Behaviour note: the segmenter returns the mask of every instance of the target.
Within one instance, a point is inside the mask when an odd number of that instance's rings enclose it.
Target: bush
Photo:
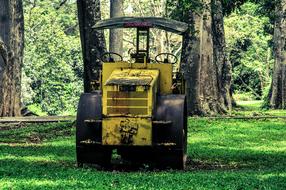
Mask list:
[[[248,92],[240,92],[235,94],[234,93],[233,97],[235,100],[236,101],[252,101],[256,99],[252,93]]]

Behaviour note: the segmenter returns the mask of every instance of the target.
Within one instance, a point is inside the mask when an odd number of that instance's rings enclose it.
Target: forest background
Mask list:
[[[25,37],[24,62],[22,76],[22,103],[32,111],[40,115],[75,115],[78,100],[83,90],[83,67],[82,56],[78,23],[76,1],[70,0],[61,5],[60,1],[50,1],[46,0],[38,1],[24,1]],[[232,65],[232,81],[231,90],[235,101],[246,100],[263,100],[268,94],[271,82],[274,62],[272,37],[273,29],[273,23],[267,15],[261,14],[261,6],[252,2],[247,2],[224,17],[225,24],[226,46],[227,55]],[[168,12],[168,6],[165,1],[152,1],[144,0],[140,1],[132,0],[125,0],[123,9],[126,16],[163,16],[172,17]],[[151,55],[162,52],[169,51],[173,52],[180,57],[182,47],[181,44],[181,37],[170,34],[162,35],[161,31],[155,30],[151,32],[156,42],[157,48],[151,49]],[[123,50],[125,57],[134,40],[135,34],[125,31],[123,41]],[[102,19],[109,18],[109,1],[103,0],[101,4]],[[108,45],[109,33],[105,32],[106,41]],[[167,38],[170,44],[164,44]]]

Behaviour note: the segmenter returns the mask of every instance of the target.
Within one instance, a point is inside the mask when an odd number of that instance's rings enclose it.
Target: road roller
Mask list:
[[[161,53],[154,57],[150,57],[150,43],[151,39],[150,30],[154,28],[181,35],[184,35],[188,28],[188,24],[170,19],[154,17],[120,17],[99,21],[94,27],[95,30],[134,28],[136,32],[135,45],[134,49],[129,51],[130,59],[126,62],[121,55],[115,52],[105,52],[100,58],[102,62],[99,79],[96,81],[90,81],[91,85],[96,85],[91,92],[86,92],[82,94],[80,98],[77,112],[76,129],[76,153],[78,166],[85,164],[97,164],[105,167],[110,165],[112,157],[112,153],[116,152],[123,160],[127,160],[131,162],[149,163],[154,164],[159,167],[168,167],[178,169],[185,169],[187,157],[187,114],[185,90],[185,82],[179,70],[180,65],[178,57],[171,52]]]

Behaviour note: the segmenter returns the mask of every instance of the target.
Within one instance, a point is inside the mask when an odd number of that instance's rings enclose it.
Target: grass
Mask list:
[[[189,118],[188,147],[188,167],[186,171],[166,170],[162,171],[143,168],[133,171],[125,171],[119,170],[109,171],[99,170],[93,167],[77,168],[75,164],[75,130],[70,123],[63,123],[40,125],[33,125],[18,127],[13,127],[9,130],[0,130],[0,189],[125,189],[248,189],[286,189],[286,119],[276,119],[246,120],[222,119],[209,119]]]
[[[263,103],[263,101],[238,101],[236,102],[238,106],[238,107],[233,109],[235,110],[230,114],[237,116],[286,116],[286,110],[271,110],[263,109],[261,108]]]

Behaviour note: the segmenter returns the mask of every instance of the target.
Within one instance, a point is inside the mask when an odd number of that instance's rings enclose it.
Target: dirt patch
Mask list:
[[[187,170],[218,170],[220,169],[225,170],[238,169],[243,167],[237,164],[224,164],[217,162],[212,162],[212,163],[204,161],[196,161],[189,159],[188,158],[187,165]]]
[[[21,128],[26,127],[26,124],[21,122],[16,122],[18,123],[10,123],[4,124],[0,124],[0,131],[5,131],[10,130],[17,129]]]
[[[59,137],[70,136],[74,134],[74,123],[65,123],[43,124],[32,124],[18,123],[13,125],[12,126],[10,122],[9,124],[1,125],[0,132],[0,143],[32,143],[37,144],[41,143],[45,140],[53,139]]]

